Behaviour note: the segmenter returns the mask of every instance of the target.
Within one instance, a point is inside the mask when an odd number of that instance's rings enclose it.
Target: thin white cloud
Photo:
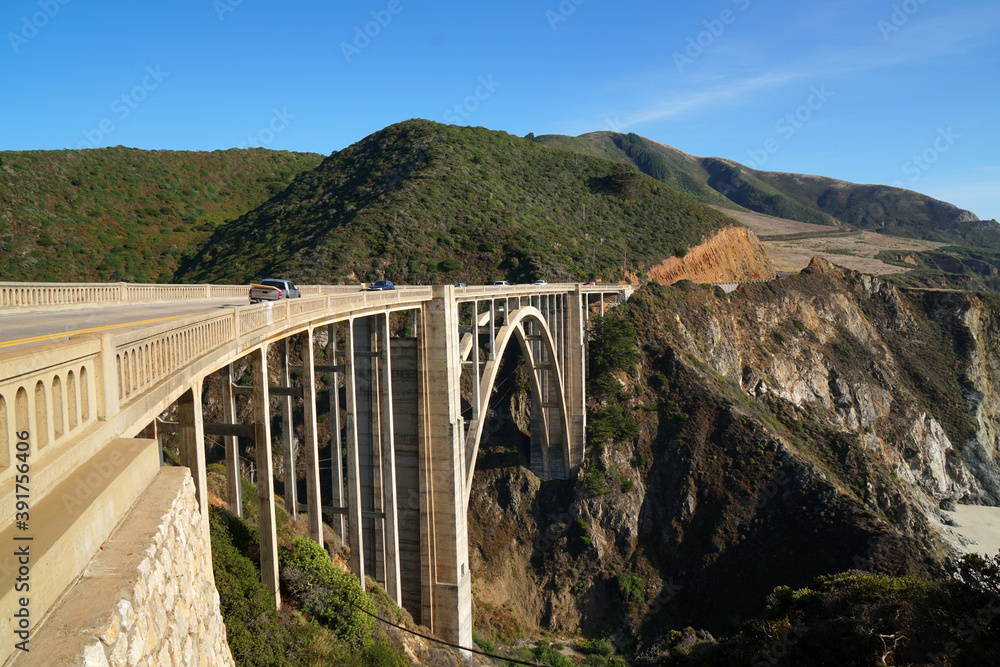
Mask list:
[[[861,45],[848,49],[821,46],[795,63],[774,65],[767,74],[747,76],[733,73],[749,61],[760,62],[767,47],[752,41],[732,41],[716,46],[716,55],[724,49],[727,55],[722,61],[739,65],[713,70],[707,68],[696,76],[692,73],[684,75],[678,83],[674,72],[662,70],[636,74],[614,84],[615,96],[630,97],[625,91],[631,89],[634,99],[643,100],[633,104],[632,113],[617,111],[603,115],[614,118],[621,128],[646,122],[686,117],[713,109],[751,102],[754,96],[790,84],[832,79],[881,69],[913,66],[940,61],[942,57],[962,55],[986,43],[993,43],[1000,28],[1000,6],[985,11],[981,8],[963,8],[949,14],[924,18],[918,13],[884,39],[878,23],[873,20],[870,25],[870,39],[860,40]],[[891,22],[893,9],[888,5],[884,20]],[[665,78],[676,85],[663,93]],[[660,90],[654,98],[643,91]]]
[[[734,102],[780,86],[797,78],[794,74],[784,73],[770,73],[764,75],[743,79],[731,79],[719,85],[668,94],[667,96],[646,109],[625,117],[624,123],[628,125],[689,115],[695,112],[708,108],[713,108],[721,105],[732,106]]]

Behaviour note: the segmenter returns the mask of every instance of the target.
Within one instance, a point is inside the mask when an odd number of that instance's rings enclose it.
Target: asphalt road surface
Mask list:
[[[228,299],[194,300],[176,302],[122,305],[105,305],[76,309],[57,310],[23,313],[0,311],[0,354],[15,350],[21,350],[34,345],[41,345],[64,340],[73,335],[112,332],[117,333],[134,327],[144,326],[181,317],[249,303],[245,298],[226,298]]]

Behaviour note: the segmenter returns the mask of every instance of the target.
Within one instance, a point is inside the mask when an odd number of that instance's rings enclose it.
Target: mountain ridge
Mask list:
[[[177,274],[182,281],[237,280],[276,271],[307,281],[356,281],[382,278],[415,283],[439,281],[487,282],[503,278],[517,283],[536,279],[578,281],[587,279],[632,280],[669,256],[681,254],[736,221],[643,174],[630,165],[551,149],[503,132],[411,120],[385,128],[328,157],[314,171],[301,175],[282,195],[218,229],[198,253]]]
[[[575,137],[563,135],[540,135],[534,138],[540,143],[635,164],[643,172],[669,183],[683,183],[685,190],[702,201],[815,224],[844,225],[931,240],[958,241],[974,245],[983,245],[985,231],[989,244],[1000,244],[1000,226],[983,227],[974,213],[914,191],[888,185],[861,184],[819,175],[755,170],[729,158],[695,156],[665,143],[636,135],[602,131],[588,133]],[[972,223],[970,228],[939,229],[935,226]],[[849,191],[845,198],[842,191]]]

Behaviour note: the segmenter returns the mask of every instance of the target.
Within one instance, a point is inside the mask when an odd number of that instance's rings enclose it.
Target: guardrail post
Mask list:
[[[99,372],[96,379],[98,404],[97,405],[97,418],[105,422],[118,413],[119,409],[119,391],[118,387],[119,381],[115,346],[112,344],[110,334],[101,335],[101,350],[99,364]]]

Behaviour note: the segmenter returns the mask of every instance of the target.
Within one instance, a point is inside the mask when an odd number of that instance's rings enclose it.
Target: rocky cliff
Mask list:
[[[689,249],[683,257],[670,257],[648,270],[649,280],[664,284],[670,284],[685,279],[698,283],[738,282],[759,279],[773,279],[776,273],[764,246],[752,231],[746,228],[733,226],[722,229],[702,244]]]
[[[616,641],[655,642],[670,630],[693,626],[727,634],[760,610],[774,586],[803,586],[815,576],[852,569],[886,573],[941,573],[942,563],[962,545],[939,506],[956,502],[998,504],[997,463],[1000,429],[1000,301],[983,295],[901,290],[882,280],[816,261],[800,275],[743,287],[731,295],[683,281],[671,287],[647,286],[610,317],[629,323],[637,333],[638,365],[616,372],[611,390],[592,391],[587,462],[576,481],[539,481],[522,467],[491,466],[475,473],[470,529],[477,628],[497,636],[544,630],[612,636]],[[518,398],[509,398],[494,408],[518,423]],[[484,442],[483,456],[510,443]],[[592,427],[614,423],[611,436]]]

